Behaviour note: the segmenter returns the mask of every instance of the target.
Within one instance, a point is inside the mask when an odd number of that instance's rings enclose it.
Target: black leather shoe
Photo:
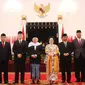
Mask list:
[[[13,84],[17,84],[19,82],[13,82]]]
[[[11,83],[6,83],[8,82],[4,83],[3,84],[11,85],[9,84]]]
[[[66,82],[70,83],[72,82],[68,81]]]
[[[1,85],[3,83],[1,82],[0,82]]]
[[[37,84],[40,84],[40,82],[41,81],[37,80]]]
[[[29,84],[35,84],[35,81],[33,79],[32,82]]]
[[[80,80],[76,80],[75,82],[80,82]]]
[[[65,81],[63,79],[61,83],[65,83]]]
[[[24,82],[21,82],[21,84],[24,84]]]
[[[84,79],[82,80],[81,81],[81,82],[85,82],[85,79]]]

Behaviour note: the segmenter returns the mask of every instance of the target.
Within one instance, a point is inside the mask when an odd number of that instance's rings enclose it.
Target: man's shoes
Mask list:
[[[65,83],[65,81],[63,79],[61,83]]]
[[[19,82],[13,82],[13,84],[17,84]]]
[[[10,84],[8,82],[4,82],[4,84]]]
[[[72,82],[68,81],[66,82],[70,83]]]
[[[80,82],[80,80],[76,80],[75,82]]]
[[[21,80],[21,84],[24,84],[24,80]]]
[[[82,79],[81,82],[85,82],[85,79]]]
[[[40,84],[40,82],[41,81],[37,80],[37,84]]]
[[[2,84],[10,85],[10,83],[4,83]]]
[[[21,84],[24,84],[24,82],[21,82]]]
[[[31,84],[35,84],[35,82],[36,81],[32,80]]]

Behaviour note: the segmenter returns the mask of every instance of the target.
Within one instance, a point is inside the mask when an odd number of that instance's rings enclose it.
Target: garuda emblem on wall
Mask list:
[[[40,17],[45,17],[47,12],[51,11],[50,10],[50,4],[49,4],[46,6],[42,5],[44,4],[40,4],[40,6],[39,6],[35,4],[34,5],[34,10],[38,13]]]

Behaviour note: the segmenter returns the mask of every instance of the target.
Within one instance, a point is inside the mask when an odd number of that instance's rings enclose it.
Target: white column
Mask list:
[[[61,38],[62,34],[62,27],[63,29],[62,19],[59,19],[58,21],[58,25],[59,37],[59,42],[63,41],[62,40]]]
[[[21,26],[21,30],[22,30],[24,26],[24,31],[25,41],[26,39],[26,24],[27,20],[26,22],[26,16],[24,14],[22,17]]]

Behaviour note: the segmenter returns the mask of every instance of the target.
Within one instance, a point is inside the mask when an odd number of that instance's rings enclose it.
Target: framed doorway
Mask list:
[[[57,43],[58,45],[58,34],[59,36],[58,31],[58,23],[56,22],[28,22],[26,25],[26,32],[27,38],[26,38],[29,43],[31,41],[33,37],[38,37],[39,38],[39,42],[45,43],[49,43],[48,42],[49,37],[54,37],[56,45]]]

